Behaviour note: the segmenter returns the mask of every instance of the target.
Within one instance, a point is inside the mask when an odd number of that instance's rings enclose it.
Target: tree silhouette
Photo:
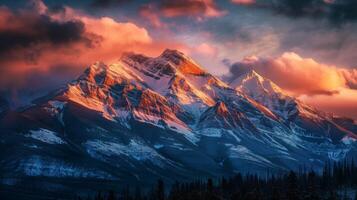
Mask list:
[[[288,176],[288,181],[287,185],[288,183],[287,198],[289,200],[297,200],[299,199],[298,192],[297,176],[296,176],[295,172],[291,171],[290,172]]]
[[[148,191],[142,192],[138,186],[135,190],[130,190],[128,186],[123,188],[120,194],[116,195],[114,191],[110,191],[107,195],[98,191],[93,199],[98,200],[114,200],[117,196],[121,200],[209,200],[306,200],[343,200],[352,198],[347,195],[347,190],[355,189],[357,185],[356,175],[357,169],[353,161],[348,161],[344,160],[340,162],[327,163],[320,174],[312,170],[309,171],[305,168],[297,173],[293,171],[286,173],[275,174],[260,176],[257,174],[247,174],[243,175],[239,173],[232,177],[223,177],[215,179],[209,178],[206,180],[197,180],[190,182],[180,182],[176,181],[171,185],[167,197],[165,193],[165,185],[163,180],[159,179],[152,189]],[[357,193],[352,199],[357,200]]]
[[[157,182],[156,195],[157,200],[164,200],[165,198],[164,184],[163,180],[159,179]]]

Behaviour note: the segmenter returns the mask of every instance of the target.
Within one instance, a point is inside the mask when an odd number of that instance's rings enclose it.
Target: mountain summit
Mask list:
[[[176,50],[166,50],[159,56],[154,58],[139,54],[125,53],[118,62],[108,64],[97,62],[86,69],[83,74],[66,86],[36,101],[34,105],[20,111],[6,112],[0,116],[1,144],[5,152],[0,155],[1,161],[0,169],[3,175],[23,181],[30,180],[34,177],[42,177],[36,181],[56,181],[59,185],[67,186],[68,182],[61,182],[63,177],[69,177],[73,180],[110,180],[130,184],[139,184],[149,185],[159,177],[169,182],[176,180],[190,180],[195,177],[232,175],[237,172],[252,172],[265,174],[267,170],[271,172],[294,169],[304,165],[320,169],[325,161],[356,157],[356,123],[346,119],[333,117],[308,106],[284,93],[276,84],[253,71],[243,74],[228,84],[206,71],[189,57]]]

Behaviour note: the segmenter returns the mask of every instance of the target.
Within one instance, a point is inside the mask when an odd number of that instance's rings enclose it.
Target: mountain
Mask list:
[[[357,157],[355,123],[343,118],[336,119],[314,109],[285,94],[278,86],[254,72],[244,74],[228,84],[208,72],[190,58],[177,50],[166,50],[159,56],[154,58],[134,53],[125,53],[117,63],[108,64],[97,62],[89,67],[75,80],[63,87],[33,102],[33,105],[21,110],[8,112],[0,118],[1,163],[2,185],[25,189],[27,183],[36,188],[65,192],[83,190],[94,185],[97,190],[110,188],[114,185],[136,185],[149,186],[159,178],[168,183],[178,180],[190,180],[201,177],[217,177],[234,174],[238,172],[252,172],[260,174],[272,173],[307,166],[319,169],[329,160],[338,160]]]
[[[263,77],[253,70],[243,73],[232,81],[230,85],[238,90],[266,107],[282,120],[293,130],[305,135],[312,135],[320,137],[324,137],[326,136],[335,141],[338,141],[347,136],[356,139],[355,135],[356,131],[355,130],[357,123],[352,120],[335,116],[332,114],[325,113],[317,110],[307,105],[295,98],[288,95],[278,86],[270,80]]]

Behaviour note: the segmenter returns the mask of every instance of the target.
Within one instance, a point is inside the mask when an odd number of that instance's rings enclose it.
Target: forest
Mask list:
[[[291,171],[283,173],[267,175],[263,177],[255,174],[243,174],[239,173],[232,177],[223,177],[216,179],[198,180],[184,183],[176,182],[170,186],[166,185],[160,178],[155,185],[149,192],[141,192],[141,188],[132,188],[128,187],[117,193],[113,191],[98,191],[95,196],[77,196],[78,200],[86,199],[103,200],[357,200],[357,166],[353,160],[349,161],[345,160],[341,162],[326,163],[322,171],[318,173],[311,169],[307,170],[304,168],[297,171]]]

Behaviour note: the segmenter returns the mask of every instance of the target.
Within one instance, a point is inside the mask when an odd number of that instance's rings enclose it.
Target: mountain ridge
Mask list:
[[[88,179],[129,181],[131,185],[139,183],[149,185],[159,177],[171,183],[175,180],[190,180],[194,177],[216,177],[234,174],[239,171],[245,173],[251,172],[265,174],[267,170],[274,172],[297,169],[302,165],[312,166],[318,170],[329,160],[336,160],[356,158],[357,148],[353,122],[342,118],[333,119],[318,112],[293,98],[281,93],[281,89],[255,72],[249,74],[230,85],[209,73],[187,56],[176,50],[166,50],[159,56],[154,58],[132,53],[124,54],[119,61],[111,64],[95,63],[87,68],[84,73],[64,87],[43,98],[35,101],[33,105],[21,111],[13,111],[0,116],[1,146],[7,153],[1,155],[0,171],[7,177],[14,177],[19,180],[30,179],[34,177]]]

